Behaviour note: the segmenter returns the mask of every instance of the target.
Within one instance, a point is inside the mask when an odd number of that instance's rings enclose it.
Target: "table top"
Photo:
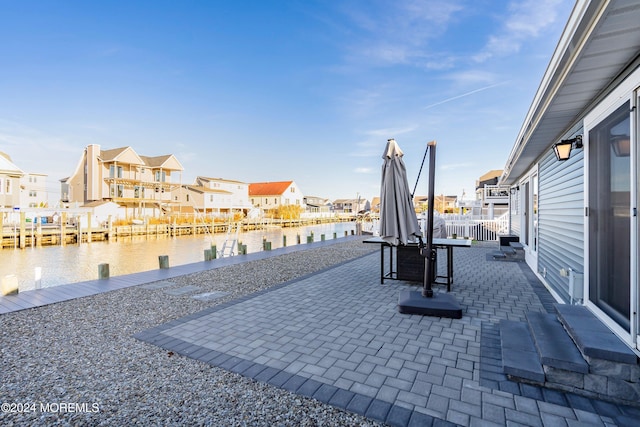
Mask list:
[[[434,238],[431,244],[438,246],[466,247],[471,247],[471,239],[450,239]],[[365,243],[373,243],[391,246],[387,241],[378,236],[373,237],[362,241]],[[417,246],[417,243],[411,243],[406,246]]]

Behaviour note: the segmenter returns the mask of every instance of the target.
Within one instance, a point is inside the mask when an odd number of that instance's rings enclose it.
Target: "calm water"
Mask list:
[[[109,263],[110,276],[115,276],[156,269],[159,267],[158,256],[168,254],[170,266],[174,266],[204,261],[204,250],[215,244],[220,251],[227,236],[219,233],[212,235],[205,235],[170,237],[166,236],[133,237],[111,242],[97,242],[59,246],[48,246],[37,248],[27,248],[22,250],[6,249],[0,250],[0,277],[11,274],[17,275],[20,291],[34,289],[36,285],[36,268],[40,266],[41,276],[41,287],[48,287],[98,278],[98,264]],[[325,240],[331,240],[335,231],[338,238],[343,237],[346,230],[350,235],[355,228],[355,223],[336,223],[294,228],[275,228],[239,233],[238,240],[247,246],[247,253],[262,251],[263,238],[272,243],[272,250],[283,246],[283,234],[287,238],[287,246],[296,245],[298,234],[302,245],[306,243],[308,234],[314,233],[314,241],[320,241],[321,235],[325,233]]]

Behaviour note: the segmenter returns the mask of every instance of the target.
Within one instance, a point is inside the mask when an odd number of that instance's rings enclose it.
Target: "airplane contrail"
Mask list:
[[[507,83],[508,81],[506,82],[502,82],[494,84],[484,87],[459,95],[452,97],[424,107],[424,109],[429,109],[436,106],[455,100],[474,94],[488,89],[502,85]]]

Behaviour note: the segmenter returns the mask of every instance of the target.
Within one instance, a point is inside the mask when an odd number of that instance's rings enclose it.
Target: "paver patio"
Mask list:
[[[135,337],[166,349],[288,390],[393,425],[436,425],[444,421],[461,425],[637,425],[640,409],[612,404],[571,394],[508,381],[502,371],[498,322],[502,319],[523,320],[527,311],[549,312],[553,299],[524,263],[492,260],[487,255],[496,250],[496,244],[480,244],[468,249],[454,250],[455,273],[452,292],[464,308],[462,320],[400,314],[396,306],[400,289],[419,289],[411,282],[391,281],[379,284],[379,255],[375,253],[228,303],[222,304],[140,333]]]

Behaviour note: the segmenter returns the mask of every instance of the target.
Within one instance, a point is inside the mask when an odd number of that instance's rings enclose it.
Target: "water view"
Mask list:
[[[166,235],[132,237],[110,242],[97,242],[60,246],[49,246],[20,249],[4,249],[0,251],[0,276],[16,274],[21,291],[31,290],[37,287],[48,287],[94,279],[98,279],[98,264],[109,263],[110,276],[115,276],[157,269],[159,265],[157,256],[168,255],[170,266],[183,265],[204,260],[204,250],[215,244],[220,252],[227,237],[226,233],[171,237]],[[238,233],[238,240],[247,247],[247,254],[263,250],[263,239],[271,243],[272,250],[283,246],[283,236],[286,237],[286,246],[297,245],[298,235],[302,244],[306,244],[308,236],[313,233],[314,241],[319,241],[324,233],[326,241],[332,239],[335,232],[338,239],[356,228],[354,223],[330,223],[318,225],[292,228],[272,228]],[[238,253],[237,244],[233,252]]]

